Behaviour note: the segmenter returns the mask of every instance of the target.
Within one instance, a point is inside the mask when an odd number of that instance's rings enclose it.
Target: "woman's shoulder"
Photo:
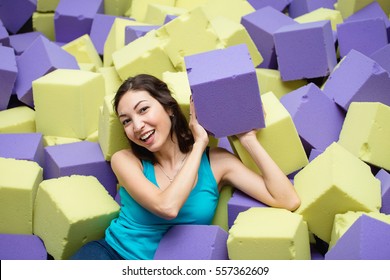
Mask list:
[[[140,159],[137,158],[131,150],[132,149],[124,149],[118,151],[113,154],[110,161],[112,166],[122,166],[123,162],[124,164],[125,162],[127,167],[130,164],[142,167],[142,163],[141,163]]]

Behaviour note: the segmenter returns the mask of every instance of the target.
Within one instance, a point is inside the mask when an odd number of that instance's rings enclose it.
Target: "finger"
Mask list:
[[[195,116],[195,109],[192,94],[190,97],[190,119],[196,119]]]

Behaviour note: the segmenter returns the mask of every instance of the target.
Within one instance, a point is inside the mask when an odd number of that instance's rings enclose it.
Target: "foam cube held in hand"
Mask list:
[[[119,210],[119,206],[94,176],[86,176],[74,175],[69,177],[61,177],[56,179],[44,180],[39,186],[34,207],[34,234],[38,236],[43,240],[48,253],[55,259],[69,259],[80,247],[88,242],[102,238],[105,230],[113,219],[118,215]]]
[[[0,181],[0,233],[17,234],[32,234],[33,230],[33,207],[38,187],[42,180],[42,168],[35,162],[24,160],[18,160],[10,158],[4,158],[0,157],[0,168],[1,172]]]
[[[62,69],[58,69],[32,82],[33,84],[33,94],[35,103],[37,132],[40,132],[45,135],[84,139],[97,130],[98,126],[99,109],[102,104],[105,93],[105,89],[104,80],[102,74],[78,70]]]
[[[41,239],[37,236],[29,234],[0,234],[0,260],[47,260],[47,253],[44,245]]]
[[[261,128],[265,126],[261,99],[255,70],[247,49],[245,44],[239,45],[220,50],[215,50],[185,57],[185,62],[197,116],[199,123],[210,133],[217,138],[234,135],[254,129]]]
[[[390,170],[390,128],[389,124],[390,116],[390,106],[388,106],[378,102],[352,102],[347,113],[344,124],[341,131],[338,143],[357,157],[368,163],[387,170]]]
[[[212,225],[175,225],[162,238],[154,256],[154,260],[226,260],[228,259],[226,242],[228,237],[228,233],[218,226]]]
[[[328,76],[333,70],[337,63],[332,29],[330,22],[326,20],[317,22],[287,25],[280,28],[274,33],[274,40],[279,70],[284,81],[323,77]]]
[[[389,214],[390,216],[390,173],[382,169],[374,176],[381,181],[381,186],[382,202],[382,206],[380,210],[381,213]]]
[[[229,231],[229,235],[227,243],[229,259],[234,260],[310,260],[310,249],[309,234],[307,226],[301,216],[284,209],[276,208],[261,208],[255,207],[239,214],[234,224]]]
[[[310,231],[324,241],[329,243],[335,215],[349,211],[379,212],[381,204],[380,182],[372,174],[369,166],[360,160],[340,145],[334,142],[321,154],[319,155],[295,175],[294,180],[295,188],[301,200],[301,205],[295,212],[302,215],[304,219],[307,223]]]
[[[272,92],[269,92],[262,95],[263,106],[266,113],[265,124],[266,122],[266,127],[258,131],[256,135],[258,140],[271,157],[286,175],[290,174],[300,169],[308,164],[308,159],[306,154],[304,148],[292,119],[288,112]],[[231,141],[235,151],[245,165],[252,170],[260,174],[261,172],[251,157],[245,149],[240,143],[236,137],[228,137]]]

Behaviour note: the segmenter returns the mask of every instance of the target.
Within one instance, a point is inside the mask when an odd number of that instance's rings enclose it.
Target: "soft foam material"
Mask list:
[[[383,47],[379,49],[370,55],[370,58],[377,62],[380,66],[388,72],[390,72],[390,44],[388,44]]]
[[[55,11],[55,10],[57,6],[60,1],[61,0],[37,0],[37,11],[42,12],[51,12]]]
[[[216,50],[185,57],[185,63],[187,68],[187,72],[198,120],[201,125],[216,138],[229,136],[265,126],[259,89],[255,70],[246,45],[242,44],[221,50]]]
[[[390,215],[390,173],[382,169],[374,176],[381,181],[381,186],[382,202],[382,206],[379,212]]]
[[[0,234],[0,248],[1,246],[0,255],[0,259],[3,260],[47,260],[47,253],[44,245],[41,239],[35,235],[25,234]]]
[[[55,13],[53,12],[44,13],[38,12],[34,12],[32,18],[32,23],[33,29],[42,34],[47,38],[52,41],[55,41],[55,36],[54,19]]]
[[[116,93],[118,89],[122,83],[122,81],[119,76],[114,67],[101,67],[97,69],[97,72],[102,74],[105,82],[105,96],[111,96]]]
[[[295,175],[294,180],[295,188],[301,200],[301,205],[295,212],[303,216],[304,220],[308,223],[309,230],[323,241],[330,242],[332,228],[335,214],[351,211],[379,212],[381,205],[380,182],[372,174],[368,165],[360,160],[340,145],[334,142],[322,153]]]
[[[92,21],[91,30],[89,34],[92,41],[99,55],[103,55],[104,53],[104,46],[109,33],[114,22],[117,17],[109,14],[108,15],[106,11],[106,14],[96,14]],[[110,4],[115,4],[111,2]]]
[[[33,206],[38,186],[42,180],[42,168],[35,162],[24,160],[18,160],[10,158],[6,158],[0,157],[0,168],[1,172],[0,181],[0,232],[10,234],[32,234],[33,230]]]
[[[306,151],[309,151],[314,148],[316,149],[323,150],[332,143],[337,141],[344,122],[345,115],[342,109],[339,108],[336,103],[330,99],[314,84],[310,83],[309,85],[302,87],[283,96],[280,101],[289,112],[293,120]],[[317,132],[321,130],[321,134]]]
[[[175,5],[175,0],[132,0],[130,11],[131,16],[136,19],[136,20],[141,22],[145,22],[145,18],[148,8],[149,4],[159,4],[174,7]]]
[[[66,144],[78,142],[84,141],[78,138],[59,137],[57,136],[43,136],[44,144],[45,147],[50,146],[52,146]]]
[[[378,2],[386,14],[390,14],[390,3],[386,0],[338,0],[335,6],[336,9],[340,11],[343,17],[343,18],[347,18],[370,4],[375,1]]]
[[[186,9],[175,7],[165,5],[161,5],[152,3],[147,6],[147,9],[145,15],[144,22],[146,22],[150,24],[161,25],[165,24],[165,20],[168,15],[173,16],[179,16],[189,11]]]
[[[318,0],[314,1],[308,0],[291,0],[289,5],[288,8],[289,15],[293,18],[306,14],[315,10],[319,8],[324,8],[333,9],[334,7],[334,3],[338,0]]]
[[[175,225],[163,237],[154,255],[154,260],[227,260],[228,258],[226,242],[228,237],[228,233],[218,226],[212,225]]]
[[[255,11],[255,9],[245,0],[231,0],[227,1],[223,0],[214,0],[212,1],[207,1],[203,6],[207,14],[210,19],[221,16],[232,20],[236,22],[240,22],[242,17],[246,15]]]
[[[36,116],[36,112],[32,109],[26,106],[17,107],[1,111],[0,112],[0,133],[25,133],[36,132],[36,125],[35,120]]]
[[[130,25],[125,27],[125,45],[126,45],[134,41],[140,37],[144,36],[146,33],[152,30],[155,30],[161,27],[160,25],[151,25],[139,26],[135,25],[135,26]]]
[[[5,27],[12,33],[17,33],[29,19],[32,15],[36,8],[37,7],[36,0],[3,0],[0,9],[0,17]]]
[[[35,105],[36,117],[37,131],[45,135],[84,139],[97,130],[98,126],[99,108],[103,103],[105,92],[104,80],[101,74],[78,70],[58,69],[34,81],[32,86]]]
[[[74,175],[69,177],[61,177],[57,179],[43,180],[39,187],[34,207],[34,234],[38,236],[43,240],[48,253],[55,259],[67,259],[77,251],[80,247],[88,242],[102,238],[105,230],[113,219],[118,215],[119,210],[119,206],[94,176],[86,176]]]
[[[262,99],[264,110],[266,114],[265,121],[266,127],[257,131],[257,138],[258,140],[271,157],[286,175],[300,169],[308,164],[308,160],[304,150],[303,146],[291,117],[288,112],[272,92],[269,92],[262,95]],[[253,160],[246,150],[241,145],[236,137],[229,137],[236,152],[244,164],[249,168],[258,173],[261,173]]]
[[[241,22],[248,32],[258,50],[261,54],[263,58],[263,62],[258,66],[262,68],[267,68],[276,69],[278,68],[273,35],[277,30],[283,26],[294,24],[298,24],[294,20],[281,12],[269,6],[260,9],[242,17]]]
[[[109,1],[104,1],[104,10],[105,14],[110,15],[118,16],[122,16],[126,14],[126,13],[129,9],[131,5],[131,1],[125,0],[115,0],[117,1],[113,1],[107,2]]]
[[[324,8],[322,7],[302,15],[298,17],[297,17],[293,19],[299,23],[305,23],[318,21],[323,20],[330,20],[332,29],[333,31],[337,31],[337,25],[343,23],[343,19],[340,12],[336,10],[328,8]]]
[[[261,208],[255,207],[239,214],[233,226],[229,231],[229,235],[227,243],[229,259],[234,260],[295,260],[310,260],[310,248],[308,228],[301,216],[284,209],[276,208]]]
[[[9,41],[9,35],[7,30],[4,26],[2,21],[1,20],[0,18],[0,45],[9,46],[10,39]]]
[[[247,0],[253,7],[256,10],[258,10],[267,6],[270,6],[279,11],[282,11],[286,9],[289,4],[290,4],[291,0],[251,0]]]
[[[330,74],[333,70],[337,63],[336,58],[336,53],[330,21],[317,21],[319,22],[286,25],[280,28],[274,33],[274,40],[277,60],[283,81],[302,79],[324,77]]]
[[[7,109],[13,90],[14,84],[16,80],[18,72],[14,51],[12,48],[6,47],[0,45],[0,58],[1,56],[0,65],[0,86],[1,84],[0,91],[0,111]]]
[[[377,102],[353,102],[350,106],[345,119],[339,138],[338,143],[357,157],[368,163],[387,170],[390,170],[390,128],[389,124],[390,116],[390,106]]]
[[[219,226],[226,231],[228,231],[229,227],[228,218],[228,203],[232,196],[235,188],[229,185],[226,185],[221,188],[217,206],[212,222],[213,225],[217,225]]]

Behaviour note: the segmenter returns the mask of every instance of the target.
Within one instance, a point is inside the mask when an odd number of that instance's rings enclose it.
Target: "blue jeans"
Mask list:
[[[92,241],[86,244],[79,249],[70,259],[71,260],[125,260],[105,241],[104,237],[103,239]]]

